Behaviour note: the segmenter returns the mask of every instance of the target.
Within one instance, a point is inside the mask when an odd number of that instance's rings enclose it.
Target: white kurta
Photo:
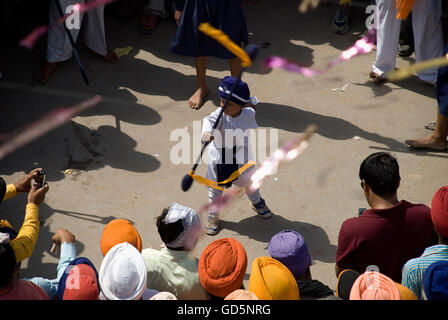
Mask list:
[[[412,22],[414,39],[415,55],[417,62],[428,60],[441,56],[443,51],[443,39],[441,21],[441,0],[416,0],[412,9]],[[383,74],[394,69],[396,64],[396,55],[399,37],[401,21],[396,18],[397,11],[395,4],[396,0],[376,0],[377,5],[376,18],[378,22],[376,61],[373,63],[372,70],[379,75],[383,76]],[[438,68],[432,68],[418,73],[418,77],[422,80],[431,83],[436,83]]]
[[[48,62],[59,62],[67,60],[71,58],[73,51],[71,44],[64,28],[61,24],[56,25],[56,21],[61,18],[54,0],[51,0],[49,10],[50,28],[48,33],[47,54],[46,54]],[[99,54],[104,55],[107,53],[107,48],[105,36],[104,17],[104,5],[100,5],[96,9],[88,11],[80,15],[80,27],[82,26],[85,45]],[[86,0],[58,0],[60,3],[65,15],[67,7],[78,3],[82,4],[90,1]],[[80,32],[80,28],[72,28],[70,31],[75,42],[77,39]]]
[[[217,165],[225,163],[225,159],[222,159],[221,148],[224,147],[230,149],[234,146],[237,146],[237,151],[236,158],[239,169],[249,161],[254,160],[250,142],[250,132],[259,127],[258,126],[255,119],[255,110],[251,108],[242,108],[240,115],[234,117],[224,114],[223,115],[216,129],[213,133],[214,139],[208,146],[208,165],[206,178],[212,181],[218,181],[217,170]],[[215,111],[203,119],[202,135],[206,132],[212,132],[212,128],[222,108],[218,107]],[[213,188],[209,188],[209,202],[213,202],[222,195],[222,191]],[[256,192],[247,195],[252,203],[258,203],[261,199],[258,189]],[[253,167],[244,172],[240,177],[233,182],[236,186],[241,186],[244,175],[249,174],[255,168]],[[210,214],[218,214],[216,211]],[[229,153],[229,161],[231,155]]]

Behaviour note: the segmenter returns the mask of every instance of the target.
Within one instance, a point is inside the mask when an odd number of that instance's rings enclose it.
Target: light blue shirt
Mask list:
[[[35,277],[27,279],[37,285],[45,291],[50,299],[56,299],[58,298],[57,294],[58,290],[59,281],[70,262],[76,259],[76,247],[74,243],[70,243],[66,242],[61,244],[61,249],[59,262],[57,268],[57,279],[47,279],[40,277]]]
[[[444,260],[448,260],[448,246],[439,244],[425,249],[425,250],[421,257],[415,258],[408,261],[404,266],[402,270],[402,285],[408,288],[415,294],[418,299],[426,299],[424,294],[423,281],[423,276],[425,271],[431,264],[435,262]]]

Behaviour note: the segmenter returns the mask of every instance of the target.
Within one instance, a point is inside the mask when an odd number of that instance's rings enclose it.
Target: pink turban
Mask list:
[[[394,281],[388,277],[378,272],[372,271],[367,271],[358,277],[354,283],[351,290],[350,295],[350,300],[401,300],[399,289]]]

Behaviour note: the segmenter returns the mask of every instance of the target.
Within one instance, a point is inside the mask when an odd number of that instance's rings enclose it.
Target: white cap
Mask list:
[[[140,300],[147,286],[147,274],[145,262],[139,251],[132,245],[126,242],[124,242],[114,246],[109,250],[104,258],[100,268],[99,276],[100,288],[105,298],[109,300]]]

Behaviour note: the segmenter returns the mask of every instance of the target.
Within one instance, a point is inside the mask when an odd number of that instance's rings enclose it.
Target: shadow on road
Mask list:
[[[260,103],[257,107],[256,119],[259,126],[276,128],[292,132],[301,133],[311,124],[316,124],[318,127],[317,134],[321,135],[327,138],[337,140],[346,140],[353,139],[354,136],[358,136],[363,139],[387,146],[386,150],[390,152],[395,152],[414,153],[417,155],[423,155],[444,158],[448,158],[444,152],[434,152],[422,150],[418,151],[411,149],[403,143],[392,138],[386,137],[374,132],[369,132],[343,119],[302,110],[291,106],[267,103]],[[373,150],[379,148],[372,146]]]
[[[337,246],[331,244],[325,231],[320,227],[304,222],[288,220],[281,216],[274,214],[270,219],[264,220],[256,216],[249,217],[238,222],[220,220],[220,225],[222,229],[228,229],[260,242],[266,243],[266,247],[272,237],[277,233],[283,230],[293,230],[299,232],[304,238],[307,244],[312,260],[317,260],[328,263],[334,263],[336,255]]]

